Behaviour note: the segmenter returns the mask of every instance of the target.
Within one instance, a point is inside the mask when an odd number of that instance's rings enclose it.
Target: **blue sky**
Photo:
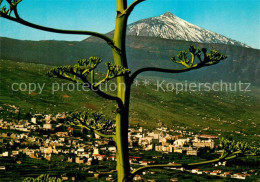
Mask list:
[[[145,18],[161,15],[167,11],[171,12],[177,16],[194,24],[207,29],[245,43],[254,48],[260,49],[260,0],[146,0],[137,7],[129,19],[129,23]],[[47,26],[64,29],[87,30],[97,31],[103,33],[109,32],[114,29],[115,12],[116,4],[116,0],[23,0],[19,7],[20,16],[25,19],[34,23]],[[26,40],[83,40],[87,36],[64,35],[42,32],[44,31],[35,30],[1,18],[0,21],[0,36]],[[130,3],[133,1],[127,1]]]

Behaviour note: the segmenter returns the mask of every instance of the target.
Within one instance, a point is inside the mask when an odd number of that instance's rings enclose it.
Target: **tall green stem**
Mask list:
[[[91,84],[94,84],[95,80],[94,79],[94,70],[92,70],[91,73]]]
[[[124,76],[117,77],[117,95],[122,101],[124,105],[124,108],[119,108],[116,117],[116,135],[117,157],[117,164],[118,182],[122,182],[124,178],[130,174],[129,154],[128,149],[128,122],[129,100],[129,89],[127,85],[128,79],[128,75]],[[120,16],[122,12],[124,12],[127,7],[127,0],[117,0],[117,15],[115,28],[114,35],[114,45],[120,50],[113,49],[113,56],[115,64],[120,66],[120,65],[126,68],[128,67],[126,57],[125,45],[126,35],[127,17],[124,15]]]

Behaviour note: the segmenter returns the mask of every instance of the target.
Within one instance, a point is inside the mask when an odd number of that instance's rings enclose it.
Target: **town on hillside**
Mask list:
[[[27,157],[33,159],[51,161],[60,160],[64,162],[78,164],[80,170],[87,170],[88,175],[94,178],[98,178],[103,175],[107,181],[114,181],[116,177],[112,175],[114,171],[109,169],[87,168],[102,164],[105,166],[113,165],[116,160],[116,147],[111,139],[102,138],[94,133],[77,130],[69,126],[65,125],[64,120],[67,113],[60,113],[55,115],[47,114],[34,114],[28,119],[15,119],[7,121],[6,119],[0,119],[0,158],[12,158],[18,164],[22,163],[21,158]],[[159,122],[157,127],[151,131],[137,125],[128,127],[129,136],[128,140],[129,144],[130,156],[129,160],[133,169],[142,166],[163,162],[163,156],[177,155],[179,157],[195,157],[202,156],[206,152],[216,155],[222,151],[218,148],[218,136],[200,133],[196,133],[189,131],[184,127],[177,126],[177,127],[168,128]],[[226,178],[246,179],[258,174],[253,170],[249,170],[238,173],[234,171],[219,169],[218,166],[225,166],[227,162],[219,162],[210,170],[196,168],[198,169],[171,168],[171,170],[178,170],[193,174],[216,176]],[[78,177],[71,175],[69,176],[65,173],[60,176],[64,180],[69,180],[74,181]],[[0,164],[0,174],[9,170],[7,166]],[[20,110],[13,105],[9,111],[18,113]],[[174,160],[169,159],[165,160],[170,164],[178,163]],[[158,154],[151,157],[141,154],[151,153]],[[142,174],[155,174],[155,171],[147,171]],[[141,175],[136,175],[134,180],[141,180]],[[176,178],[172,178],[171,181],[179,181]],[[110,130],[106,133],[113,133],[113,130]],[[5,109],[1,108],[2,112]]]

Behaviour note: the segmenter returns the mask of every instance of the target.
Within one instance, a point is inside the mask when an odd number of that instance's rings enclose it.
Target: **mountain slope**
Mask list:
[[[158,37],[166,39],[182,40],[203,43],[215,43],[233,45],[241,46],[246,47],[250,47],[245,44],[213,32],[192,24],[176,16],[169,12],[167,12],[160,16],[141,20],[127,26],[127,35],[145,36],[154,37]]]
[[[177,94],[173,92],[166,92],[156,91],[156,87],[152,84],[148,86],[141,85],[132,87],[131,101],[130,106],[130,123],[152,128],[157,126],[158,121],[161,121],[168,126],[181,126],[188,127],[186,131],[193,131],[230,137],[234,137],[238,140],[245,140],[259,145],[260,138],[256,136],[258,130],[260,110],[259,93],[259,88],[252,87],[252,92],[217,92],[213,91],[207,92],[181,92]],[[45,112],[49,114],[53,113],[71,111],[86,111],[86,109],[100,110],[109,117],[114,117],[111,111],[116,110],[115,103],[100,97],[90,91],[85,91],[81,89],[74,91],[65,84],[70,82],[55,78],[48,77],[46,73],[51,67],[47,65],[0,60],[0,106],[7,104],[15,105],[20,107],[22,113],[30,112],[37,113]],[[14,83],[36,83],[41,85],[45,84],[41,93],[38,87],[33,93],[29,94],[29,90],[23,91],[12,91],[11,86]],[[60,83],[60,89],[53,93],[53,83]],[[65,86],[61,90],[61,83]],[[0,120],[3,115],[0,112]]]
[[[240,81],[249,82],[260,85],[260,66],[260,50],[235,46],[220,44],[194,43],[186,41],[163,39],[154,37],[128,36],[127,41],[127,51],[129,66],[132,72],[143,67],[152,66],[168,68],[176,68],[176,65],[170,61],[170,57],[177,54],[181,50],[186,50],[191,43],[201,48],[204,47],[217,50],[228,56],[228,59],[217,65],[211,67],[207,67],[196,71],[180,74],[156,74],[157,76],[170,77],[181,80],[214,81],[224,80],[225,81]],[[0,58],[18,61],[32,62],[56,65],[73,64],[75,60],[92,56],[98,56],[107,61],[113,60],[111,48],[99,39],[90,38],[85,41],[78,42],[58,41],[24,41],[0,37]],[[154,76],[154,73],[147,73]]]

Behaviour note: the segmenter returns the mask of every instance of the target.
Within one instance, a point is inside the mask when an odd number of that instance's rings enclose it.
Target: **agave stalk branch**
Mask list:
[[[109,135],[102,133],[99,131],[86,126],[81,124],[76,125],[70,124],[73,126],[74,126],[87,129],[87,130],[92,131],[96,134],[102,137],[107,138],[115,138],[115,135]]]
[[[84,35],[89,35],[97,37],[106,41],[108,45],[109,45],[114,49],[118,51],[119,51],[117,47],[115,45],[113,40],[104,34],[92,31],[73,30],[68,30],[53,28],[40,25],[32,23],[21,18],[18,12],[17,8],[17,4],[12,4],[11,1],[6,1],[9,3],[10,7],[9,13],[8,14],[1,11],[0,12],[0,17],[6,18],[7,19],[18,23],[32,28],[40,30],[54,33],[65,34]],[[11,11],[13,11],[15,17],[9,16],[11,15]]]
[[[126,15],[128,17],[137,5],[140,4],[140,3],[146,1],[144,0],[136,0],[131,4],[129,5],[127,9],[122,12],[119,16]]]
[[[135,78],[140,74],[144,72],[151,71],[169,73],[181,73],[186,72],[197,69],[207,66],[211,66],[212,65],[217,64],[221,61],[227,58],[228,57],[215,50],[211,50],[208,54],[206,48],[199,49],[192,45],[191,45],[188,51],[191,55],[191,59],[188,59],[187,55],[187,51],[180,51],[178,55],[177,56],[178,60],[177,60],[174,55],[170,60],[174,62],[182,65],[186,68],[182,69],[170,69],[154,67],[148,67],[142,68],[136,71],[130,76],[129,83],[132,84]],[[201,51],[204,55],[204,60],[201,59]],[[198,58],[199,62],[195,64],[195,58]]]

